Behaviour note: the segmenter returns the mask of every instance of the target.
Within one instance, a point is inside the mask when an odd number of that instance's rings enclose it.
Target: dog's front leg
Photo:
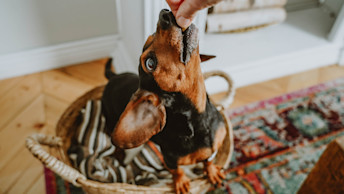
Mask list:
[[[171,174],[172,172],[173,178],[173,179],[175,190],[177,194],[184,193],[188,193],[190,189],[190,179],[186,176],[182,168],[177,167],[177,169],[170,169]]]
[[[208,176],[209,179],[212,184],[221,184],[223,179],[225,178],[225,174],[221,171],[221,167],[217,165],[213,164],[213,162],[211,161],[205,161],[204,164],[204,170]]]

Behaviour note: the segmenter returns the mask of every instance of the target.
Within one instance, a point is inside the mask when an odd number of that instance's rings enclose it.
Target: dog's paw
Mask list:
[[[183,173],[177,173],[173,174],[173,175],[175,191],[178,194],[185,193],[189,193],[190,187],[190,179]]]
[[[221,184],[223,179],[225,178],[225,174],[221,171],[221,167],[213,164],[211,163],[209,163],[205,165],[205,171],[208,176],[209,181],[213,184]]]

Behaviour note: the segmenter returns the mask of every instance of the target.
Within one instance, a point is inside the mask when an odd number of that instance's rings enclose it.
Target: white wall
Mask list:
[[[328,0],[324,1],[324,3],[327,7],[328,5],[329,11],[333,11],[336,15],[336,17],[339,13],[343,4],[344,4],[344,1],[342,0]]]
[[[112,0],[102,0],[98,1],[94,0],[9,0],[0,2],[0,55],[22,51],[64,43],[108,35],[112,35],[117,33],[118,29],[116,22],[116,1]]]
[[[126,59],[118,59],[123,58],[122,53],[116,53],[120,55],[114,55],[115,63],[115,69],[119,72],[123,72],[130,71],[135,73],[139,72],[137,70],[140,55],[141,55],[143,46],[148,36],[155,32],[157,24],[160,11],[164,8],[170,9],[167,3],[163,0],[119,0],[120,6],[120,16],[122,20],[120,36],[121,34],[121,46],[122,50],[126,50],[127,54]],[[203,11],[199,13],[194,22],[201,29],[202,27],[201,38],[204,33],[205,24],[205,19],[207,11],[205,8]],[[203,18],[204,20],[200,19],[200,14]]]
[[[122,26],[121,31],[121,39],[128,53],[131,60],[134,64],[130,64],[134,69],[137,73],[137,68],[139,61],[139,57],[141,54],[143,46],[145,41],[144,32],[144,10],[143,8],[144,4],[144,0],[120,0],[121,10]]]

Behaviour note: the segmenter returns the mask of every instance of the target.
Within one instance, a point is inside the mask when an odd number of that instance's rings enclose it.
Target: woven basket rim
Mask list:
[[[100,99],[105,86],[104,85],[93,88],[73,102],[64,112],[61,116],[57,124],[55,134],[56,132],[56,137],[50,137],[59,141],[49,146],[55,146],[62,155],[60,161],[65,165],[77,171],[70,163],[66,154],[66,148],[70,146],[71,132],[76,130],[69,130],[75,122],[75,120],[81,109],[89,99]],[[62,170],[62,172],[57,172],[53,169],[54,173],[60,174],[67,180],[77,186],[81,186],[86,191],[91,193],[108,192],[122,192],[126,193],[130,192],[157,193],[174,192],[174,188],[172,186],[152,187],[122,183],[104,183],[91,180],[84,176],[79,172],[75,179],[68,177],[71,170]],[[233,130],[230,121],[221,109],[221,114],[225,120],[227,133],[226,140],[220,150],[223,148],[226,155],[221,158],[221,154],[217,154],[215,161],[220,160],[221,164],[217,164],[223,167],[228,167],[234,148],[233,141]],[[198,192],[198,189],[205,189],[205,186],[211,186],[206,179],[197,179],[191,181],[191,192]],[[46,165],[38,155],[34,155]],[[51,138],[48,136],[46,137],[42,137],[42,139],[47,138]],[[45,145],[49,145],[49,143],[44,143]],[[59,167],[56,169],[63,169]]]

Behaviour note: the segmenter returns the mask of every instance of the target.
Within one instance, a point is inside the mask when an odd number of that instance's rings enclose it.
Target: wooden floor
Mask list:
[[[24,146],[25,138],[29,135],[36,132],[41,133],[54,134],[54,127],[59,117],[69,104],[79,96],[88,90],[98,85],[106,83],[103,74],[104,64],[107,59],[104,59],[63,68],[9,79],[0,81],[0,193],[33,193],[37,194],[45,192],[44,178],[42,165],[28,152]],[[257,84],[237,89],[234,104],[233,102],[232,107],[237,107],[252,102],[272,97],[303,88],[340,77],[344,76],[344,67],[330,66],[329,67],[317,69],[302,73]]]

